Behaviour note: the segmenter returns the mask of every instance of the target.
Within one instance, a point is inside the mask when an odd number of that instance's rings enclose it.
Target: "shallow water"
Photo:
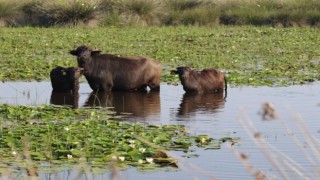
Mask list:
[[[228,137],[240,137],[239,142],[233,146],[237,151],[248,154],[251,165],[282,178],[277,172],[277,166],[269,162],[270,158],[263,152],[272,148],[264,146],[258,148],[240,124],[241,120],[247,119],[251,121],[257,132],[261,132],[261,136],[271,145],[291,158],[304,168],[304,174],[310,178],[318,177],[312,170],[311,163],[297,146],[292,137],[297,137],[301,142],[304,150],[310,152],[305,135],[313,135],[319,138],[320,126],[319,120],[320,100],[319,96],[320,86],[319,82],[307,85],[274,88],[270,87],[245,87],[229,88],[227,97],[225,102],[223,96],[218,94],[204,95],[191,95],[185,94],[181,86],[177,86],[162,84],[160,93],[119,92],[106,94],[93,94],[86,83],[80,83],[79,97],[75,98],[61,94],[52,94],[50,82],[9,82],[0,84],[0,103],[5,103],[21,105],[55,104],[59,105],[66,104],[78,108],[97,106],[112,107],[111,109],[123,118],[133,121],[144,121],[156,124],[183,124],[194,134],[207,134],[213,138]],[[195,178],[206,179],[213,177],[220,179],[254,179],[226,145],[218,150],[211,150],[195,149],[194,154],[201,155],[196,158],[182,158],[186,163],[179,163],[181,170],[174,172],[161,171],[150,173],[138,173],[134,167],[121,172],[122,179],[191,179]],[[262,120],[262,105],[265,101],[271,103],[276,107],[277,120]],[[73,172],[62,172],[54,175],[42,174],[43,178],[63,179],[72,178]],[[302,132],[299,128],[303,125],[294,121],[300,118],[307,127],[308,132]],[[110,174],[91,176],[95,178],[108,179]],[[296,177],[293,171],[283,170],[292,178]],[[197,166],[201,171],[188,167],[187,162]],[[315,158],[316,167],[320,167],[320,162]],[[179,155],[184,155],[183,153],[175,152]],[[278,160],[284,156],[277,156]],[[88,179],[84,175],[81,179]],[[186,165],[186,169],[181,168]]]

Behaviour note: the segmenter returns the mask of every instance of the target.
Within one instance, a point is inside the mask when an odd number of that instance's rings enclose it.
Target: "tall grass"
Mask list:
[[[83,24],[89,24],[91,21],[96,20],[99,18],[99,10],[97,6],[98,2],[93,0],[89,1],[83,0],[68,0],[64,1],[60,1],[54,2],[56,1],[51,1],[47,4],[45,4],[44,12],[48,15],[48,19],[50,20],[50,24],[55,25],[71,26],[75,26]]]
[[[16,24],[15,19],[20,15],[21,11],[19,4],[17,1],[12,1],[0,0],[0,25],[3,24],[11,25],[15,25]]]
[[[256,179],[292,179],[293,177],[296,179],[317,179],[320,174],[320,170],[318,165],[320,161],[320,150],[319,152],[320,143],[319,139],[313,134],[308,129],[299,115],[289,110],[289,112],[292,118],[290,119],[298,129],[298,131],[294,131],[289,127],[289,123],[277,116],[273,115],[270,115],[274,117],[268,120],[272,120],[280,121],[280,125],[282,125],[291,139],[296,148],[307,161],[309,163],[308,166],[299,163],[289,156],[287,152],[283,152],[276,148],[263,137],[261,132],[255,127],[253,122],[243,110],[242,113],[237,119],[241,126],[249,136],[252,141],[258,148],[274,168],[273,172],[265,171],[261,169],[254,166],[250,161],[249,155],[243,152],[239,152],[229,144],[229,146],[227,146],[231,151],[239,160],[249,173]],[[276,109],[273,109],[272,113],[276,113]],[[266,110],[264,105],[263,107],[263,111]],[[306,168],[311,167],[311,170]]]
[[[161,22],[161,17],[166,15],[165,11],[163,8],[162,2],[157,0],[133,0],[129,1],[127,0],[123,0],[120,9],[121,12],[120,15],[122,17],[122,21],[126,24],[133,25],[140,25],[144,26],[153,25],[161,25],[162,21]]]
[[[320,26],[320,1],[314,0],[289,0],[285,1],[269,0],[231,0],[227,1],[219,0],[125,0],[92,0],[88,1],[82,0],[69,0],[63,1],[55,0],[53,1],[39,0],[10,1],[0,0],[0,19],[7,25],[15,26],[22,25],[45,26],[67,26],[90,25],[95,22],[94,26],[124,26],[138,26],[185,25],[244,25],[285,26]]]
[[[206,1],[196,0],[198,1],[192,0],[182,0],[178,1],[171,0],[167,2],[169,3],[168,4],[170,15],[170,21],[165,24],[172,25],[211,25],[218,24],[218,20],[220,15],[220,10],[218,6],[212,2]]]

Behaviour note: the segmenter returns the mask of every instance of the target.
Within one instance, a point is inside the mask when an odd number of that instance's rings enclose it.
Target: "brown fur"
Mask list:
[[[222,92],[225,87],[225,92],[227,92],[227,81],[225,76],[224,73],[218,70],[213,68],[209,69],[205,69],[201,71],[192,70],[191,68],[187,67],[179,67],[174,70],[171,73],[178,74],[182,85],[183,85],[183,89],[187,92],[195,92],[199,93],[210,92]]]
[[[100,51],[93,51],[91,47],[85,46],[81,46],[74,50],[70,51],[70,54],[77,56],[78,65],[86,70],[84,74],[91,88],[95,91],[125,90],[146,90],[147,85],[152,90],[160,90],[160,82],[162,67],[159,62],[147,57],[141,56],[117,56],[110,54],[100,54]]]
[[[57,66],[57,67],[51,70],[50,75],[51,82],[53,90],[53,92],[63,92],[78,93],[79,87],[79,79],[83,71],[83,69],[82,68],[72,67],[65,68],[60,66]]]

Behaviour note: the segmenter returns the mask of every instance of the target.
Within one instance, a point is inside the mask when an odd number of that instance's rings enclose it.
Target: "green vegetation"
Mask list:
[[[319,48],[319,29],[313,28],[301,28],[297,27],[287,28],[257,27],[247,26],[210,28],[209,27],[153,27],[141,28],[137,27],[125,28],[71,28],[0,28],[0,81],[14,81],[49,80],[49,71],[57,65],[64,66],[76,66],[76,58],[67,52],[81,44],[88,44],[107,53],[126,55],[146,55],[158,60],[164,65],[163,82],[175,83],[179,80],[168,72],[176,67],[185,65],[200,69],[210,67],[214,67],[224,70],[227,74],[230,85],[252,85],[256,86],[265,85],[284,85],[299,84],[319,80],[320,59]]]
[[[72,49],[84,44],[92,46],[105,52],[120,55],[145,55],[160,61],[164,66],[162,82],[177,83],[178,77],[170,74],[170,70],[178,66],[188,66],[198,69],[213,67],[223,70],[227,75],[229,84],[234,85],[273,86],[299,84],[320,80],[319,29],[310,27],[318,27],[320,20],[320,0],[290,0],[286,1],[268,0],[234,0],[230,1],[192,0],[70,0],[63,1],[29,0],[19,1],[0,0],[0,26],[8,26],[0,28],[0,81],[35,81],[49,80],[49,71],[56,66],[76,66],[76,58],[67,53]],[[0,105],[0,174],[13,174],[24,169],[28,174],[32,172],[57,172],[68,169],[78,169],[86,172],[100,173],[116,166],[122,168],[132,166],[142,171],[152,171],[163,167],[176,166],[176,159],[167,156],[166,151],[183,151],[186,157],[195,157],[194,148],[218,149],[224,141],[236,142],[234,138],[227,137],[219,139],[214,139],[205,135],[189,135],[183,126],[175,125],[165,125],[159,126],[142,123],[135,123],[111,120],[106,109],[80,109],[74,110],[67,107],[40,106],[36,107]],[[224,26],[222,25],[246,25],[244,26]],[[250,25],[265,26],[255,27]]]
[[[37,107],[0,105],[0,112],[1,116],[0,123],[1,128],[0,135],[0,147],[1,157],[0,170],[1,174],[11,173],[5,168],[18,167],[24,170],[33,167],[42,171],[54,171],[60,168],[85,168],[80,170],[87,171],[102,172],[108,169],[108,165],[113,162],[123,169],[132,166],[142,169],[155,170],[165,166],[175,166],[176,160],[166,154],[165,151],[169,150],[174,151],[182,151],[191,156],[192,149],[196,146],[200,148],[213,149],[221,149],[221,143],[226,141],[235,142],[235,139],[229,138],[214,139],[204,135],[197,136],[188,134],[184,127],[180,125],[164,125],[160,126],[141,123],[135,123],[110,120],[105,109],[79,109],[75,110],[65,107],[41,106]]]
[[[283,26],[319,26],[320,18],[320,1],[316,0],[288,0],[284,1],[272,0],[214,0],[116,0],[67,0],[61,1],[57,0],[53,1],[39,0],[26,0],[20,1],[16,0],[10,1],[4,0],[0,0],[0,19],[3,25],[10,26],[90,26],[142,26],[165,25],[203,25],[207,26],[224,25],[252,25]]]

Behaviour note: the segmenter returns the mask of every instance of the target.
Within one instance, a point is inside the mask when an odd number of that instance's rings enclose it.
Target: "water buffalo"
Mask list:
[[[182,85],[183,85],[183,89],[187,92],[195,92],[199,93],[210,92],[222,92],[225,87],[225,93],[227,93],[227,80],[223,72],[213,68],[207,69],[205,69],[201,71],[192,70],[191,68],[187,67],[179,67],[175,70],[171,71],[171,73],[176,74],[178,74]]]
[[[159,91],[160,89],[160,81],[162,69],[162,65],[158,62],[150,58],[142,56],[118,56],[110,54],[101,54],[101,51],[95,51],[90,47],[83,45],[74,50],[69,51],[71,55],[77,56],[77,60],[79,67],[84,68],[85,72],[84,74],[91,88],[95,91],[129,90],[146,90],[147,86],[152,90]]]
[[[79,78],[83,72],[83,68],[71,67],[66,68],[59,66],[57,66],[57,67],[51,70],[50,75],[51,82],[53,90],[53,92],[63,92],[78,93],[79,87]]]

